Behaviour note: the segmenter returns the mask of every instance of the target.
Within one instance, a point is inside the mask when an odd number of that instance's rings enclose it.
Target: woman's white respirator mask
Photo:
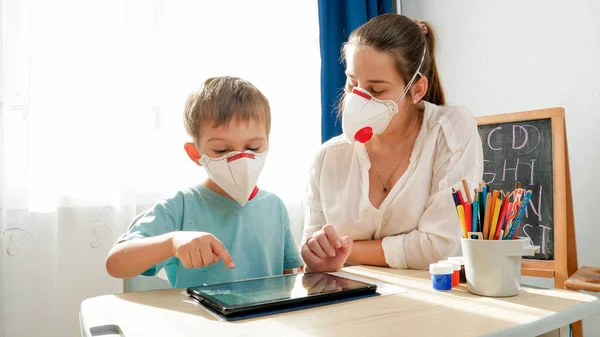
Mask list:
[[[420,72],[427,50],[426,47],[417,70],[406,86],[401,94],[394,100],[381,100],[376,98],[366,90],[358,87],[354,87],[351,92],[345,94],[342,118],[342,125],[343,133],[352,144],[355,141],[364,143],[370,140],[374,134],[380,134],[384,132],[392,118],[398,111],[398,107],[397,102],[403,99],[409,90],[418,75],[423,76]]]

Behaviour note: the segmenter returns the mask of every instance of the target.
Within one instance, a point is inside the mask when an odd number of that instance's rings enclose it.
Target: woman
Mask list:
[[[460,189],[462,179],[466,179],[470,185],[476,187],[482,177],[483,156],[481,143],[474,118],[465,108],[446,106],[434,56],[435,36],[430,26],[401,15],[379,15],[352,32],[342,51],[346,64],[347,81],[341,109],[343,134],[325,143],[316,157],[310,176],[307,214],[301,250],[308,271],[332,271],[341,268],[345,263],[418,269],[427,269],[429,264],[446,258],[458,250],[461,230],[451,194],[452,188]]]

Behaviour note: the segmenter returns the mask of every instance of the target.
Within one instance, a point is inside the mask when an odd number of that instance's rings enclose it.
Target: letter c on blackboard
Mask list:
[[[503,148],[496,148],[492,147],[491,142],[491,138],[494,132],[501,129],[501,127],[497,127],[490,131],[490,133],[488,135],[488,145],[490,148],[491,149],[495,151],[501,150]]]

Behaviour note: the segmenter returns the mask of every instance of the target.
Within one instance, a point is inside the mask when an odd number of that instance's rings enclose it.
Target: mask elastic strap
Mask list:
[[[423,76],[420,72],[421,67],[422,67],[427,50],[427,49],[426,45],[419,65],[417,70],[403,91],[394,102],[396,102],[404,97],[412,85],[418,75]]]

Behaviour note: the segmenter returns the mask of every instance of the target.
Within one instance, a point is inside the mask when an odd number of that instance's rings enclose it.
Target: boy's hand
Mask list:
[[[218,262],[219,256],[228,268],[232,269],[235,265],[231,256],[220,240],[211,234],[206,232],[186,231],[179,231],[173,233],[171,240],[173,255],[180,259],[185,268],[199,268],[210,265]]]
[[[352,249],[353,240],[346,236],[340,238],[334,227],[328,224],[311,236],[301,248],[301,254],[307,266],[307,271],[316,272],[326,272],[339,270],[344,264],[349,256]]]

